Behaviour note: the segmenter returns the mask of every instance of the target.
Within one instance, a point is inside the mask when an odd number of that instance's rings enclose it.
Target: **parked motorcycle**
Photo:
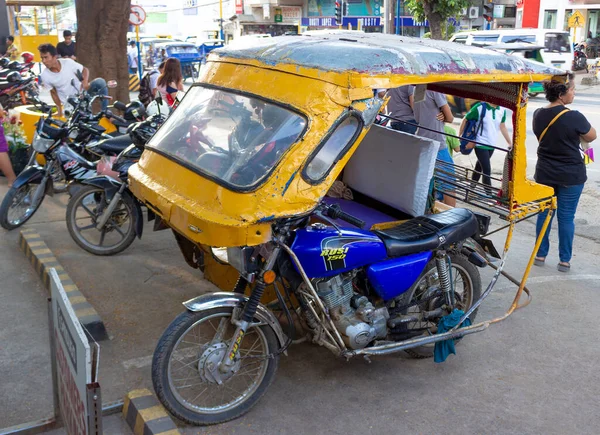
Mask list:
[[[38,121],[32,145],[32,154],[28,165],[18,176],[4,198],[0,206],[0,226],[8,230],[18,228],[30,219],[39,207],[46,195],[52,196],[55,192],[54,183],[69,182],[75,180],[83,180],[96,176],[96,162],[90,160],[91,157],[106,154],[116,155],[129,145],[129,141],[125,142],[122,138],[115,138],[105,135],[102,127],[86,122],[77,114],[71,117],[66,123],[52,118],[52,108],[39,101],[42,112],[49,114]],[[72,140],[85,137],[88,142],[73,142]],[[44,165],[37,164],[40,154]],[[99,142],[91,139],[99,137],[105,138]],[[77,122],[72,120],[77,117]]]
[[[588,73],[587,56],[585,52],[585,48],[583,44],[577,44],[574,49],[573,71],[586,70]]]
[[[101,173],[97,176],[89,179],[80,180],[67,206],[66,219],[67,227],[72,238],[81,248],[95,255],[112,255],[122,252],[131,245],[135,239],[136,235],[141,239],[143,228],[143,217],[139,203],[130,192],[127,180],[129,167],[138,161],[146,144],[164,121],[166,117],[158,113],[132,127],[128,137],[133,144],[120,153],[114,162],[110,173]]]

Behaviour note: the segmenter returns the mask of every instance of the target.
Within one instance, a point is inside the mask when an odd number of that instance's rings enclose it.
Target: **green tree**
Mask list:
[[[462,9],[472,5],[472,0],[405,0],[405,5],[417,21],[421,21],[428,20],[432,39],[444,39],[444,35],[448,22],[448,18],[458,16]]]
[[[127,33],[129,26],[129,20],[131,0],[75,0],[78,25],[77,38],[77,60],[90,70],[90,78],[102,77],[107,80],[117,80],[118,86],[115,92],[110,91],[117,100],[129,102],[129,92],[128,88],[129,80],[127,53]]]

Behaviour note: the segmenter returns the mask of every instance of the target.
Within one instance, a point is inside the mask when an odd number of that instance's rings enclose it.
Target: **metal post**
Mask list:
[[[39,34],[38,27],[38,19],[37,8],[34,8],[33,13],[34,17],[34,21],[35,35],[37,35]]]
[[[141,58],[140,42],[139,31],[139,26],[136,25],[136,42],[138,58],[138,75],[141,82],[143,72],[143,68]]]
[[[401,15],[400,16],[401,10],[401,1],[403,0],[396,0],[396,16],[397,22],[395,28],[395,34],[398,35],[400,34],[400,29],[403,25],[402,20],[403,22]],[[402,32],[403,34],[403,30],[402,28]]]
[[[220,34],[220,39],[224,41],[225,40],[224,36],[223,23],[223,0],[219,0],[219,14]]]

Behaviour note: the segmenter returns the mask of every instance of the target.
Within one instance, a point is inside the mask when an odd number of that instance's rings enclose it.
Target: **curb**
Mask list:
[[[141,389],[129,392],[124,399],[123,412],[123,418],[132,430],[135,435],[172,435],[181,434],[174,422],[163,406],[159,402],[157,398],[147,389]]]
[[[50,286],[49,268],[55,269],[72,305],[76,315],[82,325],[96,341],[100,341],[108,339],[108,335],[104,324],[98,313],[79,290],[38,233],[32,229],[25,229],[20,232],[19,243],[21,249],[29,260],[46,288],[49,292]]]

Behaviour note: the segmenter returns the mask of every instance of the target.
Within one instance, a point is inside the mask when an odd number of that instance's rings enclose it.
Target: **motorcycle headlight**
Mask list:
[[[77,129],[72,129],[70,133],[69,134],[69,138],[74,140],[75,139],[79,136],[79,130]]]
[[[32,146],[35,151],[39,153],[44,153],[51,147],[54,142],[52,139],[47,139],[42,137],[36,132],[33,139]]]

